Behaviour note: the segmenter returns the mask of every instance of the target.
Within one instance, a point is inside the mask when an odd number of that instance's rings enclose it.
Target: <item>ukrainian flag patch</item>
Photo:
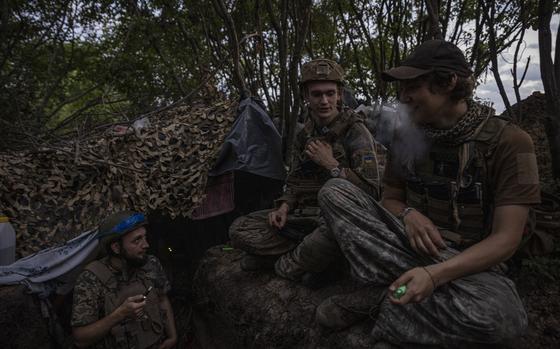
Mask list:
[[[371,154],[366,154],[368,155],[363,155],[362,160],[366,163],[370,163],[374,161],[375,159],[375,157]]]

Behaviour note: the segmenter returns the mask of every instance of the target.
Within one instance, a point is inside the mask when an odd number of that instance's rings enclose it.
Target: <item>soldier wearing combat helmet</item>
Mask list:
[[[145,254],[149,246],[146,237],[147,220],[143,214],[130,211],[124,211],[109,216],[98,228],[98,237],[108,256],[88,264],[78,278],[75,287],[71,322],[76,347],[139,349],[156,348],[161,349],[174,347],[177,341],[177,337],[172,307],[167,296],[170,286],[157,257]]]
[[[300,81],[300,85],[303,86],[307,83],[311,81],[330,81],[335,82],[340,85],[344,85],[344,72],[340,65],[335,62],[331,60],[325,59],[317,59],[307,63],[303,65],[302,70],[302,76]]]
[[[300,85],[310,116],[302,130],[297,134],[294,146],[295,155],[286,183],[284,194],[276,200],[274,209],[255,212],[236,220],[230,228],[230,236],[233,245],[247,252],[247,256],[240,262],[243,270],[255,270],[272,266],[279,276],[298,281],[324,271],[334,261],[340,256],[338,247],[325,228],[324,222],[320,218],[316,197],[319,190],[325,182],[331,178],[339,178],[353,183],[367,194],[377,197],[379,177],[373,139],[360,117],[341,103],[341,95],[344,77],[343,69],[336,62],[326,59],[316,59],[303,65]]]

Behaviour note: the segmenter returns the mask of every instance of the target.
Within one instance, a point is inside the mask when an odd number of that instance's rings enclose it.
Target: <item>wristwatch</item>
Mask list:
[[[330,170],[330,176],[333,178],[337,178],[339,177],[341,173],[341,169],[337,166]]]

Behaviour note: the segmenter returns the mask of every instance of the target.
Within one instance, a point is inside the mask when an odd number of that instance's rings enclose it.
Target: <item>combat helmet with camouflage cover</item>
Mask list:
[[[126,210],[128,211],[123,211],[112,214],[105,218],[99,226],[97,238],[100,240],[100,245],[104,247],[108,251],[110,251],[109,245],[113,242],[130,232],[140,227],[149,224],[144,214]]]
[[[302,67],[302,74],[300,84],[301,87],[306,83],[312,81],[332,81],[342,85],[344,84],[344,71],[340,65],[332,60],[322,58],[320,59],[316,59],[306,63]]]

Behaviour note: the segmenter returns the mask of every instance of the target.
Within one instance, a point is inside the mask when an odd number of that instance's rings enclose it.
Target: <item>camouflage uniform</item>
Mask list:
[[[521,333],[527,327],[527,317],[513,282],[504,275],[505,266],[499,265],[489,270],[452,281],[437,288],[431,296],[419,303],[413,303],[402,306],[393,304],[386,298],[381,304],[372,334],[375,341],[387,341],[398,344],[417,343],[428,345],[459,346],[469,343],[498,343]],[[402,223],[386,210],[376,201],[348,182],[332,178],[319,193],[319,201],[326,220],[350,265],[354,277],[365,284],[388,286],[405,272],[415,267],[442,262],[460,252],[450,247],[441,252],[441,257],[437,258],[419,254],[411,249]]]
[[[108,291],[107,286],[91,271],[86,269],[79,276],[74,289],[74,293],[71,322],[71,327],[79,327],[88,325],[97,321],[106,316],[105,311],[105,297]],[[170,284],[159,261],[155,256],[147,255],[147,261],[145,265],[135,270],[128,270],[124,272],[115,270],[109,263],[109,256],[99,260],[102,264],[112,271],[118,286],[125,281],[129,283],[136,280],[145,285],[149,283],[154,285],[154,290],[158,296],[166,294],[170,289]],[[120,348],[112,334],[108,334],[105,338],[94,344],[91,348],[98,349],[109,349]],[[160,313],[164,324],[166,320],[165,314]],[[124,348],[134,348],[132,344]],[[162,333],[162,340],[165,333],[165,328]],[[157,344],[150,347],[157,348]],[[130,273],[127,277],[127,272]]]
[[[296,280],[306,271],[318,272],[324,270],[328,263],[339,255],[339,249],[320,217],[317,201],[317,194],[322,185],[331,177],[329,172],[309,159],[304,152],[306,145],[313,140],[323,140],[332,146],[334,156],[346,173],[346,180],[353,183],[374,197],[378,198],[379,177],[373,139],[359,116],[349,109],[343,109],[330,125],[319,129],[311,117],[297,137],[294,147],[296,156],[286,182],[285,194],[275,202],[279,207],[283,202],[287,203],[290,209],[285,227],[279,231],[268,224],[268,214],[270,210],[258,211],[237,219],[230,228],[230,236],[233,246],[244,250],[252,254],[266,256],[282,256],[276,263],[275,268],[278,275]]]
[[[350,266],[354,277],[366,284],[388,286],[405,272],[416,267],[439,263],[451,258],[464,249],[484,239],[491,232],[493,208],[500,205],[529,205],[539,202],[538,176],[534,151],[530,138],[525,132],[505,121],[491,117],[482,119],[483,124],[458,147],[433,143],[423,157],[415,160],[412,171],[399,178],[392,156],[387,166],[384,181],[386,186],[384,197],[407,203],[430,218],[439,228],[448,245],[439,258],[416,253],[411,247],[402,223],[376,201],[348,182],[335,179],[328,182],[319,192],[319,203],[325,219]],[[527,326],[527,317],[513,282],[505,274],[507,267],[502,263],[485,271],[454,280],[438,287],[433,294],[421,302],[404,305],[392,304],[387,298],[382,302],[373,332],[374,339],[400,344],[411,343],[449,347],[477,346],[481,343],[496,344],[521,334]],[[489,110],[469,101],[470,110],[476,113],[490,113]],[[466,159],[452,151],[468,155]]]

